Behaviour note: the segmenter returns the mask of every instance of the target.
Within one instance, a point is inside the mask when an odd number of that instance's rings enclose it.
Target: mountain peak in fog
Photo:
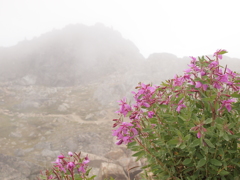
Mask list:
[[[117,71],[119,72],[123,72],[134,65],[137,62],[144,60],[137,47],[129,40],[124,39],[119,32],[105,26],[102,24],[98,23],[92,26],[88,26],[81,24],[71,24],[60,30],[53,30],[31,40],[27,40],[20,42],[15,46],[7,48],[0,48],[1,77],[1,81],[8,80],[21,82],[19,81],[23,79],[35,79],[34,81],[30,81],[41,85],[62,86],[66,86],[79,84],[97,79]]]

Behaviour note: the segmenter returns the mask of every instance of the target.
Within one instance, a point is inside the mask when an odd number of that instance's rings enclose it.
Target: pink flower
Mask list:
[[[49,175],[51,176],[48,176],[48,179],[55,179],[53,175]]]
[[[114,144],[119,145],[121,145],[123,142],[123,140],[121,139]]]
[[[191,72],[191,69],[188,69],[184,70],[184,72],[189,73]]]
[[[79,172],[86,173],[86,171],[84,167],[86,166],[83,164],[81,164],[80,168],[78,170]]]
[[[222,88],[221,84],[217,81],[216,81],[214,82],[213,83],[213,87],[218,89]]]
[[[203,70],[201,70],[200,74],[202,75],[200,76],[205,76],[206,74],[207,73]]]
[[[153,93],[156,89],[156,88],[149,85],[150,84],[146,85],[143,83],[141,83],[142,90],[141,88],[142,93],[146,93],[144,92],[149,91],[151,93]]]
[[[188,56],[192,59],[191,63],[194,64],[196,63],[196,58],[192,56]]]
[[[195,88],[199,88],[202,87],[204,91],[206,91],[208,86],[208,85],[200,83],[202,82],[197,81],[195,87]]]
[[[238,75],[232,71],[228,68],[226,70],[226,74],[229,74],[227,75],[233,78],[234,78]]]
[[[216,79],[217,81],[227,83],[228,81],[228,75],[226,74],[220,75],[220,73]]]
[[[198,81],[197,80],[195,87],[196,88],[200,88],[202,85],[202,83]]]
[[[198,131],[197,136],[199,138],[201,138],[202,135],[200,131]]]
[[[73,162],[68,162],[67,167],[67,169],[71,170],[75,167],[75,163]]]
[[[148,113],[148,117],[151,118],[153,117],[154,113],[153,111],[149,111]]]
[[[200,124],[199,124],[196,126],[191,128],[190,131],[197,131],[197,138],[201,138],[203,134],[203,132],[204,132],[208,131],[204,128],[202,123]]]
[[[174,84],[172,85],[176,86],[180,86],[184,83],[185,79],[183,77],[179,77],[176,75],[175,75],[173,80]]]
[[[138,135],[138,131],[134,128],[131,128],[131,132],[132,132],[134,136]]]
[[[63,155],[59,155],[58,158],[60,159],[64,159],[66,157]]]
[[[220,49],[216,51],[213,56],[215,56],[220,59],[222,59],[222,54],[228,53],[227,52],[227,51],[223,49]]]
[[[65,172],[66,174],[66,170],[63,166],[61,162],[61,159],[57,158],[55,162],[52,163],[57,164],[53,166],[60,168],[59,169],[59,170]]]
[[[178,112],[180,112],[181,109],[187,107],[182,103],[184,99],[185,98],[183,98],[179,101],[178,106],[176,110]]]
[[[86,156],[84,162],[83,160],[83,164],[88,164],[90,161],[88,157],[89,156]]]
[[[55,162],[51,162],[57,164],[61,163],[61,161],[58,157]]]
[[[124,116],[128,115],[126,114],[132,110],[131,106],[127,104],[125,97],[124,100],[123,98],[120,102],[119,100],[120,104],[119,103],[120,107],[120,110],[118,111],[115,112],[118,113],[125,115]]]
[[[197,72],[201,71],[200,70],[196,65],[196,58],[192,57],[191,57],[192,59],[191,63],[187,66],[191,67],[191,69]]]
[[[208,68],[209,66],[210,69],[218,66],[219,65],[218,61],[213,61],[209,64]]]
[[[234,99],[228,99],[230,100],[226,100],[222,101],[222,105],[218,110],[218,111],[221,110],[225,105],[225,107],[228,111],[229,113],[231,111],[232,107],[231,108],[231,103],[236,102],[236,100]]]
[[[69,151],[68,154],[71,158],[73,155],[73,153]]]
[[[141,106],[150,107],[149,103],[145,102],[142,102],[138,104]]]
[[[117,137],[117,140],[120,140],[115,144],[119,145],[123,143],[128,144],[128,143],[133,141],[132,140],[137,134],[138,136],[138,131],[133,127],[134,125],[130,123],[126,122],[123,122],[118,129],[114,130],[113,129],[113,133],[112,135]]]

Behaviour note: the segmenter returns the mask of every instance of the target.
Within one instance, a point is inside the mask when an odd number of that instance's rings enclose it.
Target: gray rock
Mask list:
[[[68,104],[64,103],[58,106],[58,111],[63,112],[67,111],[70,107]]]
[[[99,173],[97,177],[98,180],[104,180],[105,178],[109,178],[111,177],[115,179],[113,180],[127,180],[127,178],[126,174],[121,166],[118,165],[113,163],[104,163],[106,162],[102,163],[100,169],[99,168]]]
[[[40,142],[36,144],[35,147],[35,148],[39,150],[42,149],[46,149],[50,150],[51,148],[51,143],[47,142]]]
[[[29,176],[31,173],[31,167],[29,166],[30,165],[23,161],[20,161],[16,167],[17,170],[18,168],[25,177],[29,177]]]
[[[19,132],[11,132],[9,136],[11,137],[20,138],[22,137],[22,134]]]
[[[44,149],[43,151],[42,149],[41,155],[45,157],[52,157],[53,158],[58,156],[59,154],[60,156],[60,151],[52,151],[48,149]]]
[[[85,118],[85,120],[88,120],[93,118],[94,116],[94,114],[92,113],[90,114],[88,114]]]
[[[37,174],[38,175],[42,168],[40,168],[40,166],[35,165],[35,164],[24,161],[23,161],[19,158],[14,157],[1,154],[0,155],[0,179],[3,180],[31,180],[36,179]]]
[[[119,148],[117,148],[115,149],[110,151],[104,156],[107,158],[113,160],[119,160],[117,159],[124,157],[122,156],[126,157],[126,156],[123,150]]]
[[[27,180],[27,178],[20,172],[16,170],[7,164],[6,164],[2,162],[0,162],[0,179],[3,180]]]
[[[21,149],[16,149],[14,153],[16,155],[14,156],[20,157],[24,157],[25,155],[25,151]]]

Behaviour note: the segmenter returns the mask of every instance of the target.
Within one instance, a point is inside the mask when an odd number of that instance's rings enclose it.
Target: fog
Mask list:
[[[14,45],[25,39],[30,40],[54,29],[61,29],[69,24],[81,23],[87,25],[93,25],[99,22],[120,32],[124,38],[131,40],[138,47],[141,54],[146,58],[151,54],[165,52],[174,54],[178,57],[191,56],[196,56],[204,54],[210,54],[217,49],[227,49],[229,52],[228,56],[233,57],[240,58],[240,54],[238,48],[240,44],[239,34],[238,17],[240,17],[237,0],[231,0],[227,2],[222,0],[204,0],[196,2],[189,0],[181,0],[183,1],[173,0],[169,1],[157,0],[146,1],[142,0],[133,0],[129,1],[125,0],[120,1],[116,0],[100,0],[102,1],[92,0],[85,1],[79,0],[20,0],[0,0],[0,46],[7,47]]]
[[[224,5],[217,1],[218,10],[214,4],[202,4],[183,1],[192,7],[183,6],[178,2],[162,4],[158,1],[147,3],[132,0],[128,5],[115,1],[104,1],[108,4],[93,1],[95,6],[82,2],[77,6],[75,1],[59,1],[59,7],[53,8],[57,1],[20,1],[2,1],[0,4],[0,26],[0,166],[0,179],[35,179],[41,170],[51,165],[58,155],[70,151],[90,154],[91,164],[94,173],[98,174],[101,169],[101,162],[111,162],[126,171],[126,167],[132,167],[136,165],[130,157],[124,146],[116,147],[115,140],[112,136],[112,119],[118,116],[114,113],[118,108],[118,100],[126,97],[128,101],[132,101],[132,93],[139,82],[159,85],[162,81],[173,78],[175,74],[181,75],[191,60],[188,56],[207,55],[211,57],[217,48],[224,48],[229,51],[220,63],[235,71],[240,72],[240,59],[234,57],[240,57],[238,49],[239,41],[238,30],[234,21],[237,12],[233,10],[222,14],[219,11],[227,12],[230,5]],[[132,176],[138,174],[139,170],[132,172]],[[187,18],[187,21],[182,21],[181,17]],[[138,9],[136,4],[145,9]],[[225,15],[232,18],[226,20]],[[212,16],[217,9],[218,13]],[[31,19],[31,13],[35,19]],[[27,9],[28,4],[31,8]]]

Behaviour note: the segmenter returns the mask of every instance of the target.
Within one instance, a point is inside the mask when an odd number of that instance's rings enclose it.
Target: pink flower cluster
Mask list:
[[[80,163],[80,155],[74,154],[71,152],[68,153],[69,157],[65,157],[64,155],[59,155],[55,162],[53,162],[55,171],[57,172],[58,171],[65,173],[66,173],[68,170],[73,177],[74,172],[74,168],[77,167],[78,167],[77,170],[78,172],[84,174],[86,173],[87,165],[90,161],[87,155]]]
[[[119,126],[117,130],[113,130],[113,136],[116,136],[118,140],[117,144],[127,143],[132,142],[135,137],[138,136],[139,132],[143,127],[141,121],[153,118],[157,115],[158,108],[157,107],[162,105],[166,105],[178,113],[182,113],[183,110],[187,108],[186,99],[189,100],[189,96],[195,99],[200,99],[203,93],[207,93],[208,90],[214,90],[218,95],[215,100],[215,103],[219,103],[220,107],[217,111],[226,111],[230,112],[232,109],[232,103],[236,101],[233,99],[228,99],[231,95],[221,96],[225,91],[232,92],[239,92],[240,89],[239,82],[234,80],[240,80],[238,75],[227,68],[223,69],[219,64],[218,59],[222,59],[222,55],[228,51],[222,49],[216,51],[213,56],[217,59],[211,59],[207,56],[208,60],[200,57],[198,61],[195,57],[190,57],[192,62],[188,65],[190,69],[186,69],[183,76],[176,76],[161,86],[153,86],[149,84],[140,83],[136,88],[138,92],[133,92],[134,96],[135,102],[132,106],[127,103],[126,99],[120,100],[120,109],[116,112],[122,116],[118,119],[114,119],[114,127]],[[197,131],[197,137],[200,138],[206,130],[202,124],[192,128],[193,131]],[[127,116],[131,119],[129,123],[123,122],[123,118]]]
[[[113,136],[116,136],[118,141],[115,143],[118,145],[123,144],[121,143],[127,144],[130,142],[132,142],[134,138],[138,135],[138,129],[141,129],[140,120],[144,115],[147,118],[151,118],[156,114],[152,111],[145,112],[141,109],[148,108],[153,104],[155,103],[155,99],[153,96],[153,94],[157,88],[143,83],[140,83],[138,87],[137,86],[138,92],[133,92],[135,101],[137,103],[131,106],[127,104],[126,99],[121,100],[119,106],[120,104],[120,109],[116,112],[124,117],[128,114],[129,114],[129,118],[132,122],[122,122],[122,119],[114,119],[115,123],[114,123],[113,127],[119,126],[117,130],[113,130]]]
[[[114,130],[113,129],[113,133],[112,135],[117,137],[118,142],[115,144],[120,145],[123,143],[128,144],[126,143],[132,142],[133,138],[138,135],[138,131],[133,127],[134,125],[130,123],[126,122],[122,122],[122,123],[118,129]]]
[[[204,135],[202,134],[207,131],[203,126],[205,124],[201,123],[196,126],[191,128],[190,130],[193,131],[197,131],[197,137],[200,138]]]

